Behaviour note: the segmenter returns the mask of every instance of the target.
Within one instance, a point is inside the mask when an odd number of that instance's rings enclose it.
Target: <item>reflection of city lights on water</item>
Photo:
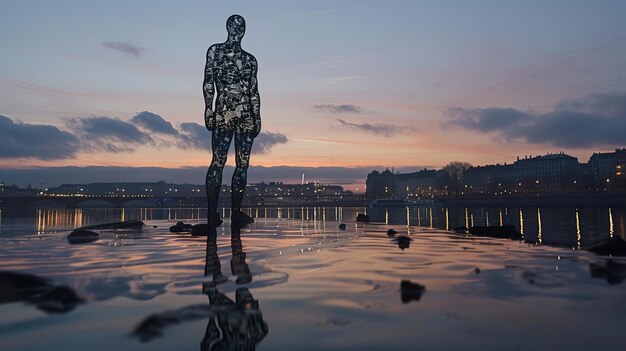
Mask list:
[[[609,230],[610,238],[613,238],[614,232],[614,226],[612,212],[611,208],[608,209],[609,217]]]
[[[581,247],[581,232],[580,228],[579,213],[577,208],[575,214],[576,219],[576,223],[577,241],[577,249],[580,249]]]
[[[389,224],[389,213],[388,208],[385,208],[385,224]]]
[[[522,235],[523,237],[524,233],[524,224],[523,215],[523,211],[520,207],[519,214],[520,228],[520,232]]]
[[[418,226],[421,226],[421,216],[420,209],[418,206],[417,210],[417,214]]]
[[[503,216],[502,209],[500,209],[499,212],[499,225],[502,226],[503,224]]]
[[[429,223],[430,221],[429,226],[431,228],[433,228],[433,221],[432,212],[432,208],[430,208],[430,212],[429,210],[430,214]]]
[[[538,242],[541,246],[542,242],[542,230],[541,213],[540,208],[537,209],[538,223]]]
[[[407,205],[406,210],[406,225],[409,226],[410,226],[410,209]]]
[[[446,208],[445,211],[445,229],[448,230],[449,230],[449,219],[448,208]]]

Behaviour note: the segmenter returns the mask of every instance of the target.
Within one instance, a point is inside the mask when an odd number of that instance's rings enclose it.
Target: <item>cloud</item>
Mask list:
[[[508,141],[522,141],[532,144],[546,144],[559,147],[577,148],[604,146],[626,145],[626,93],[611,93],[609,94],[593,94],[582,98],[562,101],[551,111],[544,113],[525,112],[511,108],[493,108],[475,109],[453,108],[448,111],[451,119],[444,123],[444,127],[459,127],[478,132],[494,134]]]
[[[365,123],[359,124],[348,122],[341,119],[337,119],[338,122],[340,122],[341,126],[347,128],[366,133],[383,136],[384,137],[391,137],[398,134],[404,134],[416,132],[419,130],[412,126],[401,126],[390,124],[384,124],[380,123],[374,124]]]
[[[262,131],[254,140],[252,152],[254,153],[263,154],[269,153],[270,150],[276,145],[280,144],[284,144],[288,142],[287,136],[281,133],[276,132],[272,132]]]
[[[361,114],[365,112],[360,106],[348,104],[334,105],[336,104],[319,104],[313,106],[313,109],[322,112],[335,114],[352,113]]]
[[[180,139],[177,145],[183,149],[194,149],[211,150],[211,133],[206,128],[206,127],[194,122],[188,122],[186,123],[181,123],[180,126],[181,131],[180,134]]]
[[[131,55],[135,57],[139,57],[140,55],[145,49],[135,44],[129,42],[123,41],[108,41],[102,43],[102,46],[106,48],[121,52],[125,54]]]
[[[178,135],[179,133],[172,125],[169,121],[167,121],[160,116],[156,114],[147,111],[143,111],[134,116],[130,121],[135,124],[139,125],[152,132],[170,135]]]
[[[34,158],[46,160],[73,158],[80,147],[80,142],[77,137],[67,132],[63,131],[52,125],[17,123],[5,116],[0,116],[0,158]]]
[[[145,111],[136,115],[129,121],[103,116],[79,117],[65,119],[65,125],[71,132],[63,131],[53,125],[39,125],[16,122],[7,117],[0,115],[0,159],[17,158],[35,158],[47,160],[74,158],[78,152],[106,152],[113,153],[134,152],[137,146],[148,144],[152,147],[163,148],[179,148],[185,150],[211,150],[212,134],[204,126],[197,123],[181,123],[178,130],[168,121],[158,115]],[[254,140],[252,153],[266,154],[276,145],[289,142],[287,136],[278,132],[262,131]],[[146,131],[139,129],[135,124],[142,126]],[[156,134],[156,138],[150,135],[150,131]]]
[[[114,153],[134,151],[133,146],[139,144],[154,143],[150,135],[139,130],[136,126],[129,122],[114,118],[103,116],[88,117],[73,118],[67,119],[67,126],[71,129],[80,137],[83,148],[87,151],[105,151]]]

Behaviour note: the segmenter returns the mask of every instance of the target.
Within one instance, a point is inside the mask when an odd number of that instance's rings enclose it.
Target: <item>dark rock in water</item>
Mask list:
[[[504,225],[502,226],[474,226],[469,228],[469,233],[475,236],[487,237],[500,238],[504,238],[514,240],[523,240],[523,235],[516,230],[515,226],[511,225]]]
[[[365,214],[360,213],[357,215],[356,222],[367,223],[370,221],[369,216]]]
[[[82,229],[103,230],[128,229],[142,229],[144,225],[144,222],[137,220],[127,220],[129,221],[115,222],[107,223],[82,227]]]
[[[394,235],[397,234],[397,233],[398,232],[393,229],[388,229],[387,231],[387,235],[390,237],[396,236]]]
[[[59,286],[43,294],[37,296],[34,301],[38,309],[42,310],[49,313],[66,313],[74,309],[79,304],[84,302],[85,300],[76,294],[74,290],[65,286]]]
[[[478,267],[474,269],[474,271],[476,274],[480,274],[481,272],[480,267],[479,269]]]
[[[613,260],[608,259],[605,265],[600,264],[596,263],[590,263],[590,272],[592,277],[600,279],[606,279],[609,284],[613,285],[622,283],[626,277],[626,264],[613,261]]]
[[[400,288],[401,288],[401,298],[402,302],[406,304],[413,300],[418,301],[420,300],[425,291],[425,286],[418,283],[412,283],[408,280],[402,280]]]
[[[85,301],[84,299],[77,295],[75,291],[69,287],[56,285],[54,282],[37,276],[26,274],[7,272],[0,272],[0,303],[18,302],[21,301],[26,303],[35,305],[38,309],[48,313],[65,313],[71,311],[77,305]]]
[[[622,238],[618,237],[614,237],[606,241],[589,246],[587,250],[599,255],[612,256],[626,256],[626,242]]]
[[[253,218],[240,211],[234,211],[231,215],[231,223],[240,228],[244,227],[254,222]]]
[[[403,250],[410,247],[410,243],[413,239],[410,238],[406,236],[397,236],[394,240],[398,245],[399,248]]]
[[[71,244],[77,244],[93,242],[98,240],[100,236],[99,234],[87,229],[82,228],[78,228],[71,232],[67,237],[68,242]]]
[[[169,231],[174,233],[189,232],[192,230],[193,225],[189,224],[185,224],[184,222],[180,221],[175,225],[170,227],[169,230]]]
[[[338,224],[340,225],[338,226],[340,230],[346,230],[346,224],[340,223],[342,224]]]
[[[8,272],[0,272],[0,303],[5,303],[19,301],[30,298],[31,296],[44,293],[55,287],[55,285],[49,280],[36,276],[27,274]]]
[[[216,227],[212,227],[208,225],[210,224],[202,223],[201,224],[197,224],[192,226],[191,232],[192,236],[208,236],[210,233],[212,228],[214,229]]]

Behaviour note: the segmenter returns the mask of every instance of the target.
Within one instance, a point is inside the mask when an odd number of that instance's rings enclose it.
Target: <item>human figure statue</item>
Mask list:
[[[206,187],[208,202],[208,226],[218,227],[222,222],[217,210],[218,201],[222,180],[223,169],[226,162],[228,150],[234,136],[236,165],[232,179],[231,208],[231,222],[242,226],[250,223],[254,220],[240,211],[247,180],[247,172],[253,140],[259,133],[261,128],[260,111],[260,99],[257,84],[257,62],[254,56],[241,48],[241,41],[245,32],[245,19],[239,15],[231,15],[226,22],[228,37],[224,43],[214,44],[207,51],[203,89],[205,101],[205,124],[207,129],[212,132],[212,161],[206,176]]]

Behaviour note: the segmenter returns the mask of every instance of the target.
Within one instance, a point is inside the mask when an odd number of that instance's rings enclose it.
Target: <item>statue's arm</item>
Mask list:
[[[205,113],[204,115],[206,128],[210,131],[213,131],[215,127],[215,114],[213,110],[213,101],[215,93],[215,87],[213,67],[213,62],[215,54],[215,51],[213,47],[210,47],[207,52],[204,78],[203,85],[203,90],[205,102]]]
[[[252,67],[252,71],[250,84],[251,94],[251,101],[253,124],[253,136],[256,137],[260,133],[261,129],[260,104],[260,97],[258,89],[257,73],[258,69],[258,65],[256,60],[253,56],[251,62]]]

